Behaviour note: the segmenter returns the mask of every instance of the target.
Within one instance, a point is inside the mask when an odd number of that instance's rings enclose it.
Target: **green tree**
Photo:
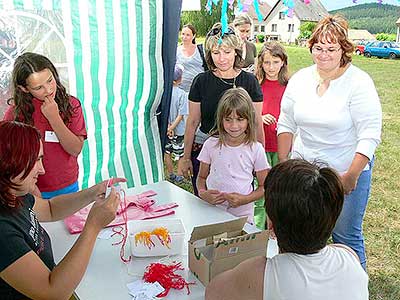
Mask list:
[[[400,6],[386,4],[368,3],[354,6],[332,11],[329,12],[332,14],[339,13],[346,17],[349,22],[350,28],[355,29],[364,29],[368,30],[371,34],[382,33],[390,33],[395,34],[397,31],[396,21],[398,20],[400,13]]]
[[[197,35],[201,36],[205,36],[208,31],[209,31],[215,22],[220,22],[221,16],[221,1],[217,6],[213,5],[211,15],[209,13],[205,7],[208,0],[201,0],[201,11],[186,11],[182,12],[181,17],[181,27],[186,24],[190,23],[195,27],[197,31]],[[234,18],[233,10],[228,9],[228,22],[231,22]]]
[[[317,23],[315,22],[303,22],[300,26],[300,33],[299,38],[302,39],[309,39],[312,33],[315,28]]]

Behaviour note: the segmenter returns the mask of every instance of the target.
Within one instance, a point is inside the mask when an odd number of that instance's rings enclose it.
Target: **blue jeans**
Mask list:
[[[348,246],[356,252],[360,260],[362,266],[366,271],[366,260],[364,240],[362,225],[370,193],[372,169],[374,164],[374,158],[369,163],[370,169],[362,172],[357,183],[356,189],[348,195],[345,196],[343,208],[334,228],[332,235],[334,243],[340,243]]]
[[[78,181],[76,181],[76,182],[64,188],[57,190],[49,192],[42,192],[41,194],[43,199],[49,199],[51,198],[59,195],[73,193],[78,191],[79,190]]]

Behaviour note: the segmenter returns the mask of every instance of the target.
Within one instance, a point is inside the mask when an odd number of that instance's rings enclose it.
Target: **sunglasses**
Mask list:
[[[217,27],[212,29],[207,33],[206,38],[213,36],[215,36],[222,33],[222,27]],[[230,27],[228,27],[227,31],[221,35],[235,35],[235,31]]]

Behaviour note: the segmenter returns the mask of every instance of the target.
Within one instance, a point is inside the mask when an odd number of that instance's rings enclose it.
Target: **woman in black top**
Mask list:
[[[264,146],[264,137],[261,116],[263,96],[259,84],[254,75],[241,70],[243,60],[242,55],[242,41],[232,28],[228,27],[227,31],[222,36],[221,23],[216,23],[206,36],[205,46],[206,50],[206,60],[209,70],[198,75],[194,78],[189,94],[189,113],[186,125],[184,144],[184,156],[182,160],[181,166],[184,176],[192,176],[192,183],[195,195],[198,195],[196,184],[199,165],[197,157],[208,134],[214,126],[216,109],[219,101],[223,93],[228,89],[234,87],[242,87],[248,92],[253,101],[256,114],[257,126],[257,138]]]
[[[88,189],[72,194],[58,196],[48,200],[44,200],[31,194],[35,190],[37,178],[45,172],[42,162],[43,154],[43,147],[40,134],[34,127],[22,123],[10,121],[0,121],[0,279],[0,299],[4,300],[39,299],[69,299],[82,278],[87,266],[99,231],[114,219],[120,200],[118,195],[113,188],[109,196],[105,200],[106,182],[98,184]],[[89,214],[83,231],[72,248],[59,264],[55,265],[49,236],[39,222],[44,222],[61,220],[96,200]],[[114,183],[124,181],[124,179],[114,179]]]

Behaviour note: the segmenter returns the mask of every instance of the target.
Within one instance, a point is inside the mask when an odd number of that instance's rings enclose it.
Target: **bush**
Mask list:
[[[376,39],[382,41],[396,41],[396,36],[395,34],[379,33],[377,34],[376,35]]]
[[[299,38],[302,39],[308,39],[312,36],[311,35],[317,24],[316,22],[305,22],[300,25],[300,33]]]
[[[264,43],[265,40],[265,36],[261,34],[258,34],[256,37],[258,42],[263,43]]]

